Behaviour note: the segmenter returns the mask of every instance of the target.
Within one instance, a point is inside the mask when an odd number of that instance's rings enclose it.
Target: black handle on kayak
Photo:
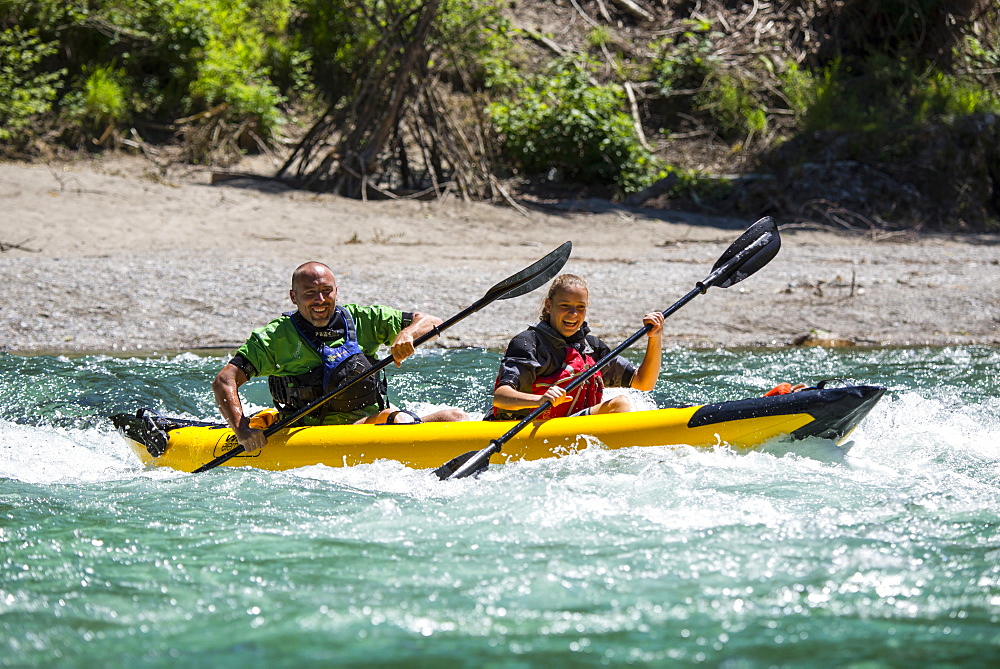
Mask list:
[[[749,228],[730,246],[713,267],[713,271],[691,291],[662,313],[667,318],[700,294],[707,292],[708,288],[714,286],[725,288],[735,284],[750,276],[772,260],[780,248],[780,237],[775,223],[770,216],[761,219]],[[487,466],[492,455],[499,453],[506,442],[551,406],[551,402],[547,401],[537,407],[517,424],[500,437],[491,441],[490,445],[478,452],[462,454],[434,471],[443,480],[463,478],[476,473]],[[652,324],[647,324],[583,373],[573,379],[565,388],[567,394],[579,386],[652,329]]]
[[[526,268],[492,286],[483,297],[473,304],[416,339],[413,346],[419,346],[470,315],[480,310],[494,301],[510,299],[535,290],[557,274],[565,264],[572,250],[572,242],[567,241],[542,258]],[[352,379],[331,390],[310,404],[273,424],[264,430],[265,439],[294,423],[317,409],[330,399],[346,391],[358,383],[383,369],[393,362],[393,357],[389,355]],[[193,471],[200,473],[214,468],[245,451],[242,445],[237,446]]]

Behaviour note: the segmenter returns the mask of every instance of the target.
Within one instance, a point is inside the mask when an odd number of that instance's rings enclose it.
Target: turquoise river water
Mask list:
[[[1000,650],[1000,349],[970,347],[862,350],[670,351],[652,401],[716,401],[760,395],[778,382],[841,378],[889,387],[888,393],[842,448],[821,440],[773,443],[756,452],[672,447],[607,451],[595,445],[566,458],[492,466],[481,478],[447,482],[389,461],[350,468],[311,467],[285,472],[222,468],[201,475],[143,468],[105,417],[147,406],[170,415],[217,419],[208,384],[226,358],[189,353],[153,359],[0,356],[0,667],[597,666],[997,666]],[[418,411],[448,402],[481,413],[494,375],[497,353],[473,350],[421,350],[389,378],[397,403]],[[251,404],[267,404],[266,386],[255,379],[244,394]]]

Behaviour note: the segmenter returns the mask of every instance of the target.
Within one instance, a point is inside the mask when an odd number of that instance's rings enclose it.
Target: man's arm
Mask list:
[[[401,363],[415,351],[414,340],[432,330],[443,322],[439,317],[414,311],[411,323],[399,332],[390,348],[395,363],[398,368]]]
[[[254,453],[265,445],[266,441],[263,431],[249,427],[249,418],[244,414],[238,388],[249,380],[243,370],[233,364],[227,363],[213,381],[212,386],[218,408],[221,414],[235,434],[239,443],[243,446],[247,453]]]

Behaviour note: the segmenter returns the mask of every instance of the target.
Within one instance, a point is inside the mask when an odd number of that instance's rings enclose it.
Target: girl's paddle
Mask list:
[[[491,287],[483,297],[473,304],[414,341],[414,346],[419,346],[453,325],[495,301],[509,299],[528,293],[545,284],[560,271],[568,259],[572,249],[572,243],[567,241],[544,257],[526,268]],[[281,419],[264,430],[265,439],[279,430],[289,426],[318,408],[327,401],[345,391],[364,379],[380,371],[393,362],[392,355],[386,357],[358,376],[331,390],[313,402],[292,414]],[[207,471],[220,465],[244,451],[242,444],[236,447],[193,471],[196,473]]]
[[[740,282],[767,264],[777,253],[780,247],[780,239],[776,224],[769,216],[758,221],[739,237],[722,255],[707,278],[697,284],[695,288],[663,313],[664,318],[668,317],[698,295],[706,292],[709,287],[715,286],[725,288]],[[470,452],[457,457],[435,470],[435,474],[442,480],[463,478],[487,468],[491,456],[500,452],[504,444],[538,416],[551,406],[551,402],[545,402],[499,438],[491,441],[489,446],[477,452]],[[566,386],[567,393],[575,389],[648,332],[653,325],[647,324]]]

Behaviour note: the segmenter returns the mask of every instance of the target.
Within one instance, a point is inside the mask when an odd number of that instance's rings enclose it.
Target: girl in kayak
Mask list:
[[[649,392],[655,385],[661,365],[663,315],[658,310],[645,315],[642,323],[653,325],[647,336],[646,352],[638,368],[620,355],[569,394],[564,389],[576,376],[585,371],[610,352],[610,348],[590,332],[586,319],[589,297],[586,282],[579,276],[564,273],[553,280],[543,304],[540,322],[515,336],[510,342],[502,359],[495,383],[491,418],[502,420],[522,418],[546,401],[553,405],[538,417],[544,419],[564,416],[627,412],[635,409],[627,394],[603,401],[603,387],[626,387]]]

